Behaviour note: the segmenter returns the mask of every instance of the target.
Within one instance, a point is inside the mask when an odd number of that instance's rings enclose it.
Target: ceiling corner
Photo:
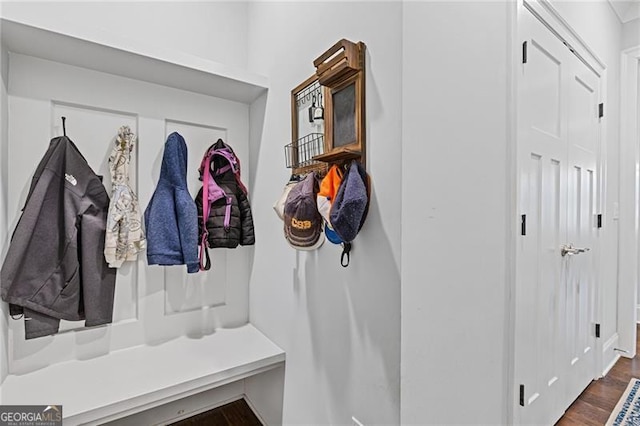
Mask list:
[[[640,18],[640,0],[608,0],[608,2],[614,11],[618,18],[621,23],[624,23]]]

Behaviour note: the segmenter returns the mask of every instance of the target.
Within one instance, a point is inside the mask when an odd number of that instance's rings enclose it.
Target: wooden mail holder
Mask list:
[[[323,154],[315,156],[314,160],[330,163],[343,163],[353,159],[359,160],[366,168],[365,158],[366,146],[365,109],[365,44],[361,42],[357,43],[342,39],[321,55],[314,62],[319,83],[324,87],[325,111],[325,126],[324,130],[325,150]]]
[[[329,164],[344,164],[353,159],[359,160],[366,168],[365,89],[365,44],[361,42],[355,43],[342,38],[313,62],[317,71],[291,91],[292,143],[285,145],[285,162],[294,174],[316,171],[322,175],[327,169]]]
[[[364,70],[364,54],[365,46],[363,42],[354,43],[345,39],[342,39],[321,55],[313,62],[316,69],[316,74],[321,85],[331,87],[340,81]]]

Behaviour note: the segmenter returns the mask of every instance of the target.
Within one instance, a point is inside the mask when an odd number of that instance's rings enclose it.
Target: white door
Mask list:
[[[596,229],[595,217],[598,200],[596,166],[600,140],[598,110],[600,78],[539,21],[525,10],[519,23],[526,43],[526,62],[523,61],[518,78],[518,137],[519,203],[521,230],[517,245],[515,370],[516,400],[515,419],[518,424],[552,425],[594,377],[595,369],[594,294]],[[577,248],[563,255],[562,246]],[[591,250],[582,252],[583,247]]]
[[[567,106],[568,180],[568,200],[567,241],[576,247],[590,249],[588,251],[574,255],[565,256],[568,274],[565,286],[567,292],[566,309],[566,333],[565,340],[568,345],[564,363],[569,366],[567,390],[568,406],[586,388],[596,374],[595,361],[595,315],[597,232],[596,214],[599,201],[597,187],[597,158],[599,154],[600,138],[600,128],[598,114],[600,78],[574,55],[569,54],[570,61]]]

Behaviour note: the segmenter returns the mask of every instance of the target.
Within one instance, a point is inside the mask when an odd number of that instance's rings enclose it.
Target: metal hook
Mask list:
[[[63,132],[63,136],[67,137],[66,136],[66,124],[65,126],[66,117],[62,116],[61,118],[62,122]]]

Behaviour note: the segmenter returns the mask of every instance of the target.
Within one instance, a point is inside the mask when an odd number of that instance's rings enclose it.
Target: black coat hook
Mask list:
[[[63,134],[66,138],[66,124],[65,126],[66,117],[63,116],[61,117],[63,130]]]

